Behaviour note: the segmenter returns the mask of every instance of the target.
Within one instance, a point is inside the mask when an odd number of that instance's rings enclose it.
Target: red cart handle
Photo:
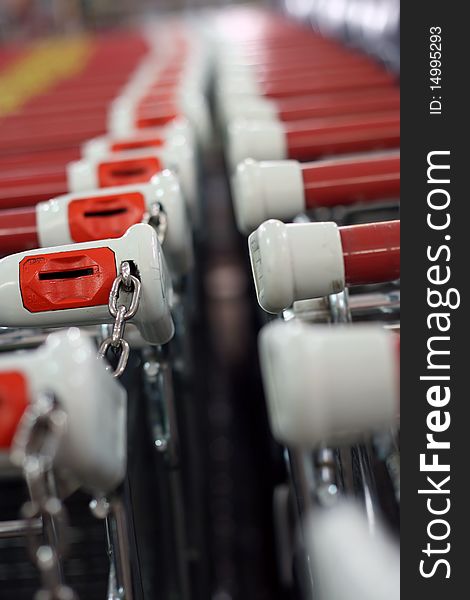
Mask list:
[[[386,72],[370,73],[366,72],[357,76],[353,73],[345,73],[328,77],[318,76],[320,77],[302,76],[297,79],[276,81],[258,84],[251,82],[229,81],[219,89],[223,97],[237,92],[257,94],[269,98],[277,99],[298,96],[324,93],[343,92],[351,90],[387,88],[393,88],[396,84],[396,79],[393,74]]]
[[[66,172],[65,165],[53,165],[52,167],[48,165],[40,165],[37,169],[13,171],[9,174],[0,173],[0,207],[5,209],[28,206],[31,206],[41,201],[46,200],[52,197],[67,192],[67,187]]]
[[[290,122],[286,124],[276,121],[237,121],[228,128],[228,152],[231,165],[233,169],[243,160],[247,158],[258,160],[282,160],[287,158],[302,161],[313,160],[323,156],[399,147],[400,139],[400,117],[397,111],[367,115],[358,115]]]
[[[228,99],[223,109],[226,125],[238,118],[257,119],[276,119],[282,122],[287,123],[303,120],[337,117],[349,115],[367,115],[398,110],[400,106],[400,94],[398,88],[384,89],[361,91],[352,91],[343,93],[319,94],[285,98],[276,100],[254,97]]]
[[[335,160],[301,164],[300,167],[302,175],[306,208],[329,207],[354,203],[358,201],[397,198],[400,192],[400,157],[398,152],[389,155],[341,160]]]
[[[400,97],[399,90],[395,88],[389,89],[380,89],[363,93],[352,92],[347,94],[340,94],[320,96],[307,96],[277,101],[279,119],[286,122],[306,119],[332,117],[352,114],[367,114],[397,110],[400,105]]]
[[[394,281],[400,277],[400,220],[392,221],[350,226],[338,228],[340,235],[344,262],[345,280],[348,286]]]
[[[392,221],[345,227],[338,227],[334,222],[284,225],[281,221],[271,220],[262,224],[249,238],[249,250],[259,304],[268,312],[277,313],[291,305],[295,301],[325,296],[340,292],[347,286],[378,283],[396,280],[400,274],[400,221]]]
[[[343,77],[349,80],[353,77],[360,79],[364,78],[373,77],[377,75],[387,73],[384,68],[371,62],[361,65],[342,64],[325,67],[306,64],[293,66],[288,70],[275,72],[268,72],[260,73],[245,71],[246,72],[229,71],[225,74],[222,74],[222,79],[254,82],[263,87],[270,87],[280,88],[285,85],[288,86],[295,85],[301,81],[309,80],[307,81],[327,82],[331,80],[336,81]]]
[[[305,210],[323,207],[329,208],[341,205],[380,200],[397,200],[400,192],[400,156],[398,151],[388,154],[356,157],[347,159],[335,159],[306,163],[300,163],[296,161],[264,161],[258,162],[248,159],[238,166],[233,179],[232,194],[238,227],[243,234],[251,233],[256,227],[269,218],[289,220]]]
[[[304,161],[313,159],[323,155],[362,151],[372,149],[398,147],[400,140],[400,117],[398,112],[394,111],[389,113],[383,113],[367,116],[362,115],[321,120],[301,121],[286,126],[286,142],[288,158]]]
[[[21,250],[27,250],[39,247],[39,243],[36,219],[36,215],[35,206],[15,209],[0,211],[0,256],[5,256]]]
[[[330,57],[321,59],[317,57],[313,59],[311,53],[291,57],[287,57],[283,61],[279,56],[279,59],[262,63],[250,63],[248,60],[244,62],[234,63],[227,68],[227,71],[233,73],[250,71],[260,76],[278,76],[304,69],[313,69],[318,72],[323,72],[332,71],[339,68],[355,68],[377,66],[376,63],[366,56],[345,54],[343,55],[334,55]]]

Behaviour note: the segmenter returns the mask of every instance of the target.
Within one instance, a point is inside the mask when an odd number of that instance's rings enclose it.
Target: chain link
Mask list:
[[[130,352],[130,348],[128,343],[124,338],[125,325],[128,320],[135,316],[139,306],[141,295],[141,281],[133,275],[132,276],[129,262],[125,261],[121,265],[119,274],[114,281],[110,291],[108,307],[110,313],[114,320],[112,335],[103,340],[98,350],[98,358],[104,358],[111,346],[116,352],[120,352],[117,366],[112,375],[117,378],[121,376],[126,368]],[[132,294],[128,308],[125,304],[118,304],[121,291],[127,294]]]
[[[143,222],[148,224],[152,226],[155,230],[160,244],[163,244],[166,234],[168,225],[168,221],[167,214],[163,206],[160,202],[154,202],[150,207],[149,211],[145,213],[143,218]]]
[[[24,503],[21,510],[22,516],[28,523],[27,542],[31,560],[38,570],[41,578],[41,587],[35,595],[35,600],[78,600],[76,593],[64,583],[61,562],[68,548],[67,534],[68,530],[68,521],[66,509],[56,492],[53,468],[63,435],[67,426],[67,415],[58,405],[53,396],[49,394],[41,394],[36,401],[28,406],[21,420],[13,442],[12,453],[13,462],[22,467],[24,477],[28,487],[30,499]],[[43,535],[39,540],[33,525],[40,517],[43,525]]]

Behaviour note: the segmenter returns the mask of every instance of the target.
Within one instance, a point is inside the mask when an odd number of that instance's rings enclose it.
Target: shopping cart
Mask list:
[[[399,598],[398,540],[400,491],[399,412],[400,223],[398,219],[399,177],[399,116],[394,98],[397,91],[393,75],[372,67],[325,38],[310,36],[294,26],[282,28],[276,18],[258,14],[259,28],[244,36],[233,34],[218,62],[220,81],[216,94],[220,126],[226,131],[226,158],[232,174],[232,196],[238,228],[247,236],[257,301],[265,312],[260,314],[259,356],[272,435],[284,450],[286,482],[274,491],[274,521],[277,533],[279,570],[285,584],[306,599]],[[381,573],[380,587],[374,575]]]

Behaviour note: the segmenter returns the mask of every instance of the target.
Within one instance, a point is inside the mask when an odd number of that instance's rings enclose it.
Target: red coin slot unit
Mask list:
[[[104,162],[98,165],[98,179],[100,187],[109,187],[137,183],[144,183],[149,181],[151,177],[162,170],[162,166],[160,160],[156,157],[140,157],[136,158],[126,159],[120,161]]]
[[[32,313],[103,305],[107,305],[110,290],[117,273],[114,252],[109,248],[105,247],[28,256],[19,263],[19,284],[24,307]]]
[[[143,195],[137,191],[128,193],[117,194],[72,200],[68,206],[68,219],[71,238],[76,242],[85,242],[100,239],[121,237],[131,225],[142,221],[146,208]]]
[[[0,372],[0,450],[8,450],[11,446],[18,424],[28,404],[28,391],[27,382],[22,373],[14,371]]]

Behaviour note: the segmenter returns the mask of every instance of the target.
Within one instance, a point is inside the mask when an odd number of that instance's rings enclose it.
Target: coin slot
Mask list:
[[[84,212],[84,216],[88,218],[95,218],[110,217],[120,215],[128,212],[128,209],[125,207],[120,207],[122,208],[96,210],[92,210]]]
[[[79,269],[63,271],[45,272],[39,272],[39,280],[57,280],[72,279],[76,278],[89,276],[94,274],[93,268],[82,268],[84,269]]]
[[[117,178],[121,177],[128,178],[135,177],[139,177],[144,175],[148,172],[146,168],[142,167],[136,167],[132,168],[128,167],[129,168],[118,168],[110,169],[110,175]]]
[[[149,140],[143,140],[123,142],[117,142],[112,145],[111,150],[114,152],[123,151],[127,151],[137,149],[147,148],[164,145],[162,139],[151,139]]]

